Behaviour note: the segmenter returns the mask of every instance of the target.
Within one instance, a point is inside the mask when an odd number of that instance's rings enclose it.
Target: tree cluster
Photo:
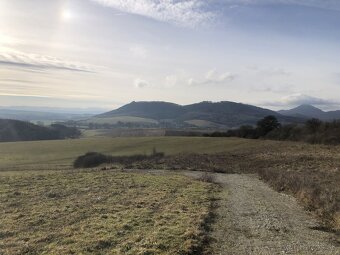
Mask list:
[[[261,139],[259,138],[275,140],[301,141],[316,144],[334,144],[332,145],[340,144],[340,120],[335,120],[331,122],[324,122],[315,118],[307,121],[303,124],[290,124],[282,125],[275,116],[268,116],[258,121],[256,127],[248,125],[242,126],[237,129],[228,130],[227,132],[215,132],[210,134],[206,134],[205,136],[216,137],[236,137],[252,139]]]
[[[49,127],[45,127],[37,125],[28,122],[13,120],[6,120],[0,119],[0,142],[26,141],[43,140],[53,140],[71,138],[78,138],[82,133],[76,128],[72,127],[68,127],[58,124],[52,125]]]

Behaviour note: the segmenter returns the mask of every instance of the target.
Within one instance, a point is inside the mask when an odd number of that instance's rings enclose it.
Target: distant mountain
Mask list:
[[[7,107],[0,107],[0,109],[13,110],[25,111],[34,112],[47,113],[68,114],[79,115],[77,114],[95,115],[103,113],[107,111],[109,109],[99,108],[72,108],[52,107],[48,107],[28,106],[9,106]]]
[[[98,117],[102,117],[125,116],[129,116],[145,118],[158,120],[165,119],[175,119],[179,116],[184,113],[184,108],[181,106],[173,103],[163,102],[133,102],[123,106],[117,109],[97,116]]]
[[[252,125],[265,116],[272,115],[276,116],[280,121],[285,123],[290,122],[298,122],[302,120],[296,117],[284,116],[274,111],[250,105],[232,102],[225,101],[216,103],[210,102],[204,102],[183,106],[176,104],[165,102],[133,102],[115,110],[96,116],[96,119],[101,118],[114,118],[126,116],[127,117],[137,117],[160,122],[177,123],[177,125],[195,125],[196,122],[200,124],[196,126],[204,127],[205,123],[209,127],[227,127],[229,128],[247,124]]]
[[[331,111],[327,112],[320,109],[311,105],[301,105],[297,107],[289,110],[282,110],[277,112],[279,113],[286,116],[300,117],[309,118],[316,118],[322,120],[328,121],[338,119],[340,119],[340,111]]]
[[[75,119],[88,118],[92,116],[93,115],[87,114],[81,114],[63,113],[59,113],[40,111],[34,111],[22,110],[14,109],[0,108],[0,119],[9,119],[27,121],[62,121]]]
[[[0,119],[0,142],[28,141],[41,140],[52,140],[70,138],[74,138],[79,137],[80,133],[78,129],[66,127],[62,125],[54,125],[47,127],[37,125],[27,122],[15,120]]]
[[[324,116],[325,112],[320,109],[315,107],[311,105],[301,105],[297,107],[289,110],[284,110],[278,111],[280,114],[288,116],[302,116],[310,118],[319,118],[323,116]]]

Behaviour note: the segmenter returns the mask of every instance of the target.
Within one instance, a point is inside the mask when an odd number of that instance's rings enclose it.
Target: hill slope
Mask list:
[[[262,118],[269,115],[274,115],[282,122],[295,122],[300,120],[294,117],[284,116],[276,112],[266,109],[250,105],[232,102],[224,101],[215,103],[211,102],[204,102],[183,106],[176,104],[165,102],[133,102],[115,110],[96,116],[96,118],[105,118],[122,116],[126,116],[152,119],[161,122],[174,123],[185,126],[200,121],[206,121],[204,122],[200,122],[200,127],[202,127],[202,123],[207,123],[207,127],[214,127],[218,126],[231,127],[235,127],[248,124],[252,125]]]
[[[164,119],[174,119],[184,113],[184,110],[182,106],[176,104],[165,102],[158,102],[133,102],[129,104],[123,106],[117,109],[97,116],[98,117],[107,117],[126,116],[130,116],[144,118],[159,120]]]
[[[0,119],[0,142],[28,141],[41,140],[53,140],[58,139],[71,138],[79,136],[80,134],[78,130],[74,128],[70,128],[60,125],[53,125],[50,127],[44,127],[40,126],[27,122],[15,120]]]
[[[0,119],[9,119],[25,121],[55,121],[72,120],[76,119],[87,118],[91,116],[90,114],[83,114],[61,113],[48,112],[38,111],[32,111],[24,110],[12,109],[8,109],[0,108]]]

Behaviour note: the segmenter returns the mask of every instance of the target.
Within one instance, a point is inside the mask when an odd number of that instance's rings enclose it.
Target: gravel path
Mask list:
[[[293,197],[274,191],[267,185],[254,176],[244,175],[237,175],[215,174],[216,180],[222,185],[223,189],[221,196],[220,205],[217,210],[217,218],[212,231],[212,237],[216,240],[213,242],[214,254],[221,255],[231,254],[235,255],[252,254],[301,254],[312,255],[317,254],[328,255],[333,255],[340,254],[340,247],[331,241],[333,236],[332,234],[312,229],[318,226],[317,222],[302,208],[298,205],[296,201]]]
[[[335,234],[317,230],[319,226],[318,222],[301,207],[293,197],[285,194],[276,192],[266,184],[260,180],[255,175],[233,174],[213,174],[215,181],[221,185],[222,189],[218,202],[218,206],[216,210],[216,218],[211,231],[213,255],[275,255],[279,254],[300,255],[340,255],[340,249],[339,244],[335,242]],[[202,176],[202,172],[190,171],[183,171],[182,173],[187,176],[198,178]],[[167,171],[162,170],[160,171],[150,171],[151,173],[158,174],[170,173]]]

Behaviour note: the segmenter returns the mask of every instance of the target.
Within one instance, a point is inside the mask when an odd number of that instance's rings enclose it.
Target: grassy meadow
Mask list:
[[[89,119],[81,121],[79,122],[81,123],[90,124],[88,123],[99,124],[108,124],[112,125],[117,124],[120,122],[127,123],[137,123],[154,124],[158,124],[158,121],[151,119],[138,117],[126,116],[117,116],[115,117],[93,117]]]
[[[172,175],[154,175],[148,174],[105,171],[52,171],[41,172],[12,173],[6,172],[0,173],[0,209],[1,213],[0,230],[0,254],[123,254],[190,254],[200,250],[205,238],[204,227],[209,215],[213,185],[197,181],[182,176]]]
[[[193,137],[138,137],[120,138],[97,137],[92,138],[69,140],[41,141],[27,142],[0,143],[0,170],[23,170],[30,169],[37,170],[42,169],[46,170],[51,169],[66,169],[70,167],[75,158],[87,152],[93,151],[111,155],[150,154],[155,147],[158,151],[163,152],[167,155],[171,155],[181,153],[214,153],[229,152],[260,147],[276,143],[269,141],[261,142],[254,140],[249,140],[234,138],[215,138]]]
[[[230,173],[256,173],[278,191],[294,195],[305,208],[317,215],[328,229],[340,231],[340,171],[340,146],[311,145],[302,143],[230,138],[190,137],[135,137],[125,138],[93,137],[74,140],[0,143],[0,211],[2,212],[0,224],[0,254],[176,254],[196,254],[204,243],[206,233],[205,222],[209,220],[213,198],[218,193],[215,185],[195,180],[170,172],[166,175],[152,175],[145,172],[122,172],[110,167],[100,170],[96,169],[82,170],[71,169],[73,161],[79,156],[92,151],[114,156],[141,154],[151,154],[154,148],[166,154],[164,158],[133,164],[125,167],[134,169],[197,170]]]

